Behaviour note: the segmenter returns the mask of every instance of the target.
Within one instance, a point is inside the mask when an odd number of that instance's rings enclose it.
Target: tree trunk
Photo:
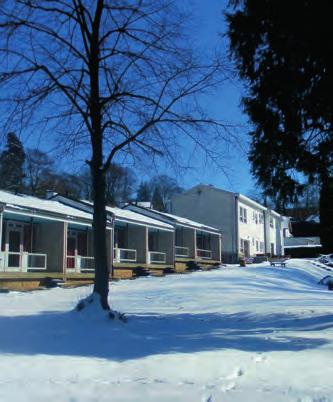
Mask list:
[[[320,202],[320,233],[321,243],[323,247],[323,253],[333,253],[333,178],[326,175],[321,177]]]
[[[101,305],[104,310],[109,310],[110,308],[108,303],[109,283],[109,273],[107,252],[106,229],[106,218],[105,185],[105,172],[99,167],[102,166],[102,161],[98,162],[93,160],[92,167],[92,177],[94,193],[94,221],[93,225],[94,245],[95,271],[94,292],[99,294]]]

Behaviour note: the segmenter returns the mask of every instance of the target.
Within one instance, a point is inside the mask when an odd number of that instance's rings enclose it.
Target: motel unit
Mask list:
[[[190,269],[201,268],[208,268],[221,263],[221,232],[217,229],[192,220],[168,213],[161,212],[153,209],[145,207],[138,203],[136,204],[129,204],[124,207],[126,209],[160,221],[173,226],[175,231],[174,247],[175,261],[175,268],[177,272],[182,272]]]
[[[125,210],[120,208],[107,206],[106,208],[108,220],[112,223],[113,232],[112,247],[113,251],[112,256],[113,277],[118,278],[127,278],[148,273],[159,275],[169,272],[174,271],[174,238],[175,234],[174,227],[167,223],[129,210]],[[70,198],[55,194],[51,198],[63,204],[91,214],[94,207],[91,202],[83,200],[78,201]]]
[[[78,274],[91,278],[94,271],[92,225],[92,214],[63,204],[55,200],[47,200],[20,194],[14,194],[0,190],[0,242],[1,246],[0,257],[0,276],[4,278],[10,276],[20,278],[29,277],[42,278],[48,276],[64,279],[73,278]],[[107,234],[108,242],[111,246],[112,232],[111,222],[108,222]]]

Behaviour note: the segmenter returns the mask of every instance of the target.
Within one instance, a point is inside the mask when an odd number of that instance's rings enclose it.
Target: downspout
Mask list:
[[[267,211],[263,211],[264,223],[264,237],[265,255],[267,255],[267,219],[268,209],[265,210]]]
[[[238,227],[239,221],[238,210],[239,212],[238,203],[238,195],[235,195],[235,223],[234,228],[235,228],[234,232],[235,238],[234,244],[235,248],[236,259],[238,259],[239,253],[239,241],[238,237],[239,233]]]

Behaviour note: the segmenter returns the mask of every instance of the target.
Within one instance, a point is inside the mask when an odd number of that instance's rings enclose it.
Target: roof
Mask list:
[[[173,229],[173,226],[167,223],[161,221],[141,214],[130,210],[107,206],[106,209],[109,212],[113,213],[116,219],[123,220],[127,220],[139,222],[143,224],[147,224],[148,225],[161,227],[169,229]]]
[[[216,187],[212,185],[203,184],[199,184],[185,191],[185,194],[190,191],[192,191],[197,188],[207,188],[207,189],[225,193],[229,194],[232,196],[237,197],[241,200],[247,202],[260,209],[264,211],[268,210],[271,214],[279,217],[280,215],[279,213],[275,211],[264,206],[248,197],[240,193],[234,192]],[[176,195],[175,194],[174,198],[181,197],[184,193]]]
[[[174,229],[172,225],[157,220],[132,211],[126,210],[116,207],[106,206],[106,211],[112,214],[115,218],[117,220],[148,226],[151,226],[166,230],[173,231]],[[93,203],[88,200],[77,200],[67,197],[59,195],[55,195],[54,199],[58,199],[61,204],[70,205],[75,209],[89,211],[90,215],[92,212]]]
[[[133,204],[131,205],[131,204],[126,207],[134,207],[139,209],[146,213],[150,213],[158,216],[172,222],[180,225],[189,227],[199,229],[203,231],[207,231],[216,233],[220,233],[222,232],[218,229],[192,220],[172,214],[155,210],[150,208],[146,208],[140,205]],[[128,209],[125,210],[130,212]]]
[[[59,216],[64,219],[80,219],[85,220],[92,221],[92,214],[87,212],[81,211],[77,209],[63,204],[57,201],[53,200],[47,200],[27,195],[21,194],[14,194],[6,191],[0,190],[0,203],[5,203],[5,210],[8,209],[18,213],[29,212],[33,215],[36,215],[38,212],[44,215],[49,215],[55,214]]]
[[[288,237],[284,239],[284,247],[287,248],[309,247],[321,247],[321,244],[320,237],[316,236],[311,236],[313,237]]]

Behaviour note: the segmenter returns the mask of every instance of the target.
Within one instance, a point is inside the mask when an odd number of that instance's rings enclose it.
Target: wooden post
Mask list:
[[[198,230],[194,229],[194,259],[196,262],[197,258],[197,240],[196,242],[197,236],[197,231]]]
[[[109,276],[111,280],[113,277],[113,272],[114,254],[114,220],[112,226],[109,230],[110,234],[110,240],[109,244],[110,250],[110,259],[109,264],[110,262],[109,272]]]
[[[149,230],[148,226],[145,226],[145,262],[148,267],[149,264]]]
[[[219,257],[219,262],[222,262],[222,236],[223,235],[219,234],[219,243],[218,247]]]
[[[176,266],[175,249],[176,244],[175,241],[175,228],[172,233],[172,255],[173,267],[175,270]]]
[[[63,268],[63,280],[66,281],[67,269],[67,247],[68,229],[68,223],[66,222],[64,222],[63,227]]]

